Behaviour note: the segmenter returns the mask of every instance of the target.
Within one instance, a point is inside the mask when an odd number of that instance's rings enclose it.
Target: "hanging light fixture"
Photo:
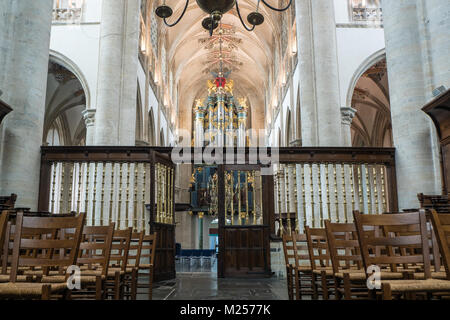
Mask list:
[[[248,27],[244,21],[240,12],[238,0],[196,0],[197,4],[208,16],[202,22],[202,26],[206,29],[210,31],[210,35],[212,36],[214,30],[218,27],[223,15],[231,10],[235,5],[240,20],[242,24],[247,31],[253,31],[257,25],[261,25],[264,21],[264,16],[259,11],[260,4],[261,2],[269,9],[279,12],[283,12],[289,9],[292,4],[292,0],[289,0],[289,4],[284,8],[276,8],[267,3],[266,0],[257,0],[256,10],[252,12],[248,15],[247,20],[251,27]],[[180,22],[187,10],[189,4],[189,0],[187,0],[184,8],[179,18],[174,23],[168,23],[166,19],[173,15],[173,11],[170,7],[166,5],[166,1],[164,0],[162,5],[156,8],[155,12],[157,16],[163,19],[166,26],[171,27],[175,26]]]

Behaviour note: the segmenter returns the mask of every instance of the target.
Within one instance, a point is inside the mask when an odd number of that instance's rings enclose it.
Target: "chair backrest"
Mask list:
[[[88,269],[93,269],[99,266],[101,267],[102,275],[107,275],[108,271],[112,242],[115,223],[112,223],[108,226],[85,226],[83,230],[83,234],[78,257],[77,260],[77,265],[83,265],[88,267]]]
[[[8,219],[9,215],[8,211],[5,210],[0,213],[0,258],[2,257],[3,247],[4,242],[7,228],[8,223]]]
[[[356,229],[354,223],[333,223],[329,220],[325,220],[325,228],[327,235],[327,241],[333,269],[335,273],[343,269],[357,268],[362,269],[362,259]]]
[[[131,241],[128,256],[128,265],[137,268],[139,268],[141,254],[144,237],[144,232],[133,232],[131,237]]]
[[[14,283],[17,279],[18,268],[23,267],[43,267],[44,271],[44,275],[48,273],[48,268],[54,267],[60,270],[76,264],[85,218],[85,214],[82,213],[75,217],[25,217],[22,211],[17,213],[15,228],[10,281]],[[72,238],[63,238],[62,235],[63,230],[74,230]],[[34,254],[29,254],[30,250]],[[58,254],[64,251],[64,254]]]
[[[441,255],[443,259],[444,266],[446,271],[447,279],[450,280],[450,212],[446,213],[442,213],[438,214],[435,210],[431,210],[431,217],[436,236],[440,251]]]
[[[113,240],[111,248],[110,261],[110,266],[119,267],[122,271],[126,271],[127,266],[128,262],[128,257],[131,240],[132,232],[132,227],[122,230],[115,230],[113,236]]]
[[[439,252],[439,248],[436,240],[436,236],[430,219],[428,219],[428,213],[427,216],[427,235],[429,248],[430,260],[433,263],[434,269],[436,272],[440,271],[441,261],[441,257]],[[383,226],[383,231],[385,235],[392,233],[398,236],[400,235],[405,236],[420,235],[420,225],[409,225],[407,226]],[[399,253],[403,255],[407,255],[414,254],[415,251],[420,250],[421,246],[419,244],[415,245],[410,245],[402,247],[400,245],[398,248]],[[403,264],[404,268],[414,267],[418,264]]]
[[[290,266],[291,268],[295,263],[295,256],[293,240],[293,234],[289,234],[285,233],[282,237],[283,247],[285,262],[286,267]]]
[[[428,210],[434,209],[435,210],[439,213],[446,213],[450,212],[450,196],[449,194],[445,195],[424,195],[423,193],[419,193],[417,196],[421,206],[421,208]]]
[[[12,194],[9,196],[0,196],[0,207],[3,209],[10,209],[14,208],[17,197],[17,195],[16,194]]]
[[[141,257],[141,263],[142,261],[145,263],[148,261],[149,264],[154,266],[156,249],[156,245],[157,233],[154,233],[150,235],[145,235],[143,239],[143,242],[140,259]]]
[[[354,221],[357,231],[365,270],[370,266],[375,265],[380,267],[387,266],[391,267],[391,271],[396,271],[396,267],[400,265],[423,264],[423,269],[426,279],[431,277],[430,261],[428,237],[425,212],[423,209],[417,212],[376,215],[363,214],[354,210]],[[393,232],[384,232],[372,237],[367,236],[363,230],[368,227],[379,227],[385,230],[397,230],[401,229],[406,230],[420,230],[419,233],[412,231],[414,234],[405,234]],[[418,249],[413,251],[408,255],[402,254],[402,249],[407,247]],[[378,255],[370,254],[369,248],[380,248]]]
[[[307,226],[305,229],[308,246],[309,257],[312,269],[314,270],[326,267],[330,267],[331,264],[327,241],[327,237],[325,229],[317,228],[311,228]]]

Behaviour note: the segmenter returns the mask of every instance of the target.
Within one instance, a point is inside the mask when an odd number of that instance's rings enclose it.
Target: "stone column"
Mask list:
[[[17,207],[29,207],[33,210],[37,209],[39,188],[40,156],[40,148],[42,141],[45,110],[45,104],[48,68],[49,50],[53,0],[28,1],[2,0],[0,4],[0,87],[3,92],[2,99],[14,109],[5,119],[1,127],[0,184],[0,194],[5,195],[13,193],[18,194]]]
[[[342,146],[351,147],[352,147],[351,132],[351,125],[354,117],[357,111],[357,110],[351,107],[342,107],[341,110],[341,119],[342,141]]]
[[[383,10],[390,97],[394,145],[396,149],[396,166],[399,202],[399,209],[418,207],[417,193],[422,192],[426,194],[437,194],[441,193],[440,184],[440,173],[438,153],[433,143],[436,138],[431,120],[421,111],[421,107],[432,98],[431,91],[430,78],[434,72],[440,71],[429,64],[430,58],[427,46],[429,39],[424,29],[426,25],[423,20],[423,10],[418,11],[418,5],[422,4],[422,0],[401,1],[383,1]],[[441,67],[448,67],[448,58]]]
[[[102,1],[102,15],[98,75],[95,136],[95,145],[135,145],[136,107],[139,27],[140,1],[114,0]]]
[[[95,131],[95,116],[96,110],[94,109],[87,109],[82,112],[83,119],[85,120],[86,132],[86,146],[90,146],[94,145]]]
[[[296,3],[299,56],[300,80],[300,97],[303,146],[341,146],[341,134],[339,94],[339,82],[337,52],[336,27],[334,11],[334,2],[327,0],[304,0]]]

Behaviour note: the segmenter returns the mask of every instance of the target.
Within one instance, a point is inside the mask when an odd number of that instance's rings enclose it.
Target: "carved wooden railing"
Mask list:
[[[174,224],[173,190],[175,173],[168,154],[171,149],[163,148],[131,147],[42,147],[40,181],[39,210],[55,213],[64,213],[72,211],[87,213],[87,225],[107,225],[111,222],[115,222],[118,228],[132,227],[140,231],[150,232],[150,223]],[[150,204],[150,215],[146,210],[145,204]]]
[[[344,223],[353,221],[353,209],[370,214],[376,214],[398,210],[397,192],[395,166],[395,149],[387,148],[282,148],[279,153],[280,163],[277,167],[274,178],[274,195],[275,219],[272,230],[278,235],[295,230],[303,233],[305,226],[316,227],[324,227],[324,220],[329,219],[334,222]]]

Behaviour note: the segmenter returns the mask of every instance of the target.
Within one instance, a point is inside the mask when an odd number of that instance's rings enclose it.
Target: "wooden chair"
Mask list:
[[[137,288],[148,288],[149,300],[152,300],[153,285],[154,271],[155,258],[156,246],[157,233],[152,233],[154,234],[144,236],[141,251],[140,262],[138,271],[137,282]],[[147,283],[139,282],[139,277],[147,274],[149,278]],[[147,271],[148,269],[148,274],[140,271]]]
[[[42,268],[44,276],[47,276],[51,268],[55,268],[59,270],[64,270],[71,265],[75,265],[79,249],[82,231],[86,215],[82,214],[76,217],[56,218],[51,217],[47,218],[37,217],[24,217],[23,211],[17,213],[14,236],[12,263],[9,283],[0,283],[0,297],[9,299],[14,298],[36,298],[46,300],[56,296],[57,294],[65,298],[70,298],[70,293],[66,282],[56,283],[52,283],[36,282],[17,282],[20,267],[38,267]],[[69,229],[74,230],[73,236],[69,239],[61,239],[59,235],[62,231]],[[30,255],[29,252],[36,252],[37,254]],[[42,236],[36,237],[37,233]]]
[[[106,297],[111,297],[116,300],[124,299],[124,281],[126,274],[130,272],[127,271],[128,257],[130,246],[132,233],[132,229],[131,227],[124,230],[115,230],[113,236],[113,240],[111,248],[109,271],[106,281]]]
[[[294,269],[295,291],[296,299],[301,300],[303,295],[307,295],[312,296],[314,292],[312,288],[312,283],[313,279],[312,270],[310,263],[310,259],[306,234],[293,233],[293,237],[294,261],[295,262]]]
[[[422,208],[428,211],[432,209],[439,213],[449,213],[450,211],[450,194],[444,195],[424,195],[423,193],[419,193],[417,196],[420,203],[421,207]]]
[[[431,218],[435,232],[440,251],[442,256],[446,275],[446,280],[450,280],[450,216],[450,212],[444,213],[438,213],[432,209],[431,212]]]
[[[332,223],[328,220],[325,220],[325,227],[327,235],[327,240],[333,269],[335,289],[336,294],[335,298],[340,300],[343,296],[347,301],[353,297],[358,298],[367,298],[366,274],[363,268],[361,254],[360,254],[358,238],[355,227],[353,223]]]
[[[291,262],[295,259],[293,235],[283,234],[282,239],[286,270],[286,274],[288,293],[289,300],[294,300],[295,275],[295,262]]]
[[[379,267],[388,266],[392,269],[411,264],[423,264],[424,275],[424,280],[414,280],[410,279],[400,280],[385,280],[381,275],[381,291],[383,299],[391,299],[395,296],[403,296],[409,299],[414,298],[416,293],[426,293],[428,298],[434,292],[450,291],[450,281],[433,279],[431,277],[429,246],[425,210],[418,212],[379,215],[367,215],[354,212],[355,225],[358,233],[358,237],[365,270],[370,266],[377,266]],[[418,227],[421,233],[412,235],[402,235],[391,232],[372,237],[365,236],[363,229],[368,226],[378,227],[386,229],[390,227],[400,228],[398,227],[407,228],[413,230]],[[370,247],[381,247],[381,255],[376,255],[370,254]],[[402,254],[402,248],[413,247],[420,250],[414,250],[408,255]],[[405,270],[405,276],[411,279],[413,274],[409,270]]]
[[[141,254],[144,237],[144,232],[133,232],[131,237],[131,241],[128,256],[128,261],[127,272],[124,280],[125,288],[124,297],[132,300],[136,300],[137,292],[137,286],[138,270],[139,270]]]
[[[311,228],[307,226],[305,229],[308,245],[308,249],[312,273],[312,279],[313,299],[318,299],[320,292],[324,300],[329,300],[330,288],[334,287],[333,282],[334,277],[331,265],[331,260],[328,249],[327,237],[325,229]]]
[[[105,298],[105,282],[109,273],[109,263],[115,223],[112,223],[108,226],[84,226],[83,235],[77,260],[77,264],[81,270],[81,279],[82,289],[73,292],[72,297],[83,299],[93,299],[100,300]]]

